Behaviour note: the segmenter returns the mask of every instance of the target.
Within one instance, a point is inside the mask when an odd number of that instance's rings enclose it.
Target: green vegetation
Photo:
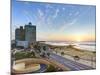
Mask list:
[[[91,52],[95,54],[96,54],[96,51]]]
[[[78,56],[73,56],[74,60],[76,61],[80,60],[80,57]]]
[[[35,56],[34,52],[19,52],[15,53],[14,57],[15,55],[15,60],[26,58],[34,58]]]
[[[50,53],[47,53],[48,56],[50,56]]]
[[[46,72],[56,72],[57,70],[54,66],[50,65],[48,65]]]
[[[62,57],[65,53],[63,52],[61,52]]]

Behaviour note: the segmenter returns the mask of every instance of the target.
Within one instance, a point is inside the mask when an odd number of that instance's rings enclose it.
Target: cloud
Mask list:
[[[40,9],[38,9],[37,12],[38,24],[38,25],[42,25],[40,24],[44,25],[45,23],[45,16],[44,12]]]
[[[38,9],[38,13],[39,17],[43,17],[44,15],[43,11],[40,9]]]
[[[60,32],[64,31],[64,30],[69,28],[69,27],[74,25],[77,21],[77,19],[72,20],[70,23],[68,23],[64,22],[63,26],[59,29]]]
[[[81,12],[77,11],[73,13],[71,12],[69,13],[69,17],[72,16],[77,16],[81,14],[79,13]]]
[[[26,17],[27,21],[30,21],[34,18],[30,15],[31,13],[29,11],[25,10],[23,10],[23,15]]]
[[[37,12],[37,28],[40,28],[37,30],[41,31],[40,27],[41,28],[48,30],[50,29],[51,31],[52,27],[52,16],[50,16],[48,15],[50,14],[45,12],[44,14],[44,11],[40,9],[38,9]],[[41,30],[44,32],[46,30]]]
[[[25,2],[27,1],[23,2],[25,5],[30,5],[30,2]]]
[[[76,11],[74,15],[77,16],[81,13],[78,11],[77,12]]]
[[[53,8],[52,5],[48,4],[46,6],[47,9],[52,9]]]
[[[77,10],[74,14],[76,17],[73,19],[72,19],[70,23],[64,22],[63,26],[59,29],[60,32],[65,31],[63,30],[67,29],[72,26],[75,25],[76,22],[78,21],[79,17],[87,13],[89,11],[86,11],[80,14],[79,10],[78,12]],[[70,13],[71,17],[73,14],[71,13]]]
[[[58,9],[56,9],[55,14],[54,12],[53,18],[56,18],[57,17],[60,10]]]

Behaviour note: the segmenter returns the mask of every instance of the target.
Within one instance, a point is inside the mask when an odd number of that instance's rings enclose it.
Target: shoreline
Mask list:
[[[90,51],[95,51],[97,49],[95,48],[96,46],[95,42],[91,43],[92,42],[66,42],[68,43],[64,42],[57,42],[51,43],[53,42],[45,42],[47,41],[43,42],[48,45],[49,45],[57,47],[65,47],[71,45],[78,49]]]
[[[62,46],[55,46],[49,45],[52,49],[53,50],[57,53],[57,52],[62,53],[60,52],[64,52],[64,54],[71,56],[78,56],[82,59],[89,60],[91,60],[92,57],[94,62],[95,60],[96,62],[96,51],[94,51],[90,50],[92,51],[83,49],[75,48],[74,45]]]
[[[79,57],[79,60],[75,60],[78,62],[84,64],[88,66],[93,66],[91,67],[96,68],[96,51],[90,51],[76,48],[72,45],[68,45],[70,46],[61,46],[63,47],[59,46],[61,47],[57,46],[52,46],[55,48],[51,50],[54,52],[52,53],[54,53],[68,59],[75,61],[74,57],[76,56]],[[63,55],[62,53],[63,51]]]

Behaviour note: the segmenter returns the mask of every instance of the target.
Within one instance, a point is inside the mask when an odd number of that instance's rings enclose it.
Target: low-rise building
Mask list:
[[[29,44],[29,42],[27,41],[16,41],[16,45],[17,47],[21,46],[25,48],[28,48]]]

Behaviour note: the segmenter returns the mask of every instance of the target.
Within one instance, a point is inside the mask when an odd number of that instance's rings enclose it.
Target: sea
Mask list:
[[[63,46],[74,45],[74,47],[80,49],[84,50],[95,51],[96,49],[96,42],[93,41],[89,42],[63,42],[59,41],[61,42],[55,41],[57,42],[53,41],[48,41],[50,42],[45,42],[46,44],[58,46]]]

